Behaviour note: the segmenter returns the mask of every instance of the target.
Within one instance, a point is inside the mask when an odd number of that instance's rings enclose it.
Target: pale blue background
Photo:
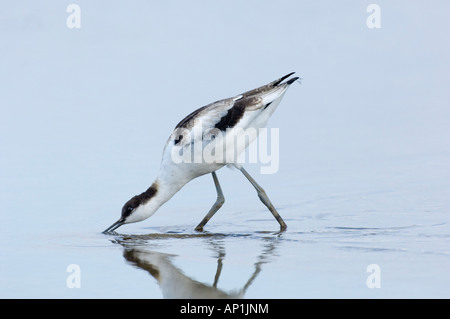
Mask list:
[[[245,294],[248,298],[371,297],[450,297],[450,51],[449,1],[377,1],[381,9],[381,30],[366,27],[368,1],[75,1],[81,8],[81,30],[66,27],[68,1],[2,1],[0,13],[0,241],[0,296],[4,298],[104,298],[115,297],[162,298],[162,293],[149,274],[129,265],[122,256],[123,247],[99,232],[118,219],[123,202],[148,187],[157,174],[162,148],[173,127],[188,113],[205,104],[259,86],[294,70],[303,80],[301,86],[294,83],[268,125],[280,129],[280,171],[275,175],[259,175],[259,165],[248,166],[288,224],[288,231],[280,236],[272,235],[278,225],[261,204],[251,186],[240,173],[226,168],[218,172],[226,198],[225,207],[208,223],[208,232],[226,234],[211,241],[226,249],[223,271],[218,287],[226,291],[239,288],[248,280],[261,253],[265,259],[262,269]],[[121,233],[184,233],[195,235],[193,229],[216,199],[212,179],[208,176],[191,182],[147,222],[121,227]],[[181,272],[197,281],[212,284],[217,263],[217,251],[210,248],[210,238],[170,238],[131,240],[129,246],[139,245],[153,251],[174,254],[173,263]],[[82,288],[73,290],[66,287],[66,266],[73,263],[81,265]],[[366,266],[373,263],[381,266],[381,289],[366,288]],[[276,242],[274,251],[264,252],[265,242]]]

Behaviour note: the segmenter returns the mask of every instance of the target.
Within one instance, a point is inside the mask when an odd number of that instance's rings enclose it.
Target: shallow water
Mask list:
[[[263,209],[242,213],[234,213],[224,210],[222,215],[231,215],[242,222],[232,223],[217,215],[217,220],[212,219],[205,232],[197,233],[190,224],[153,227],[134,225],[133,234],[124,232],[106,235],[93,231],[41,235],[10,242],[6,246],[7,253],[2,255],[2,277],[2,297],[87,298],[301,298],[329,297],[333,298],[448,297],[450,280],[447,272],[450,265],[449,241],[449,226],[447,222],[419,221],[397,222],[395,226],[379,225],[380,213],[367,213],[361,227],[356,216],[302,214],[300,218],[293,218],[293,208],[279,210],[289,227],[285,232],[278,232],[276,221]],[[380,267],[380,288],[369,288],[366,282],[369,275],[366,268],[373,263]],[[80,271],[80,288],[69,288],[65,280],[73,273],[65,271],[70,264],[78,264]],[[257,214],[265,214],[267,218],[255,219]]]
[[[8,188],[4,187],[3,197],[8,194],[7,207],[19,214],[3,216],[7,223],[2,224],[1,285],[0,296],[11,298],[365,298],[448,298],[450,294],[450,214],[450,179],[444,179],[449,157],[447,151],[423,157],[412,156],[360,163],[349,162],[320,169],[317,164],[287,158],[277,175],[260,175],[256,165],[247,169],[262,185],[288,226],[287,231],[279,232],[278,223],[259,200],[253,188],[239,171],[223,168],[217,172],[227,201],[200,233],[193,230],[215,200],[214,186],[210,176],[201,177],[188,184],[153,216],[144,222],[121,226],[116,233],[107,235],[100,233],[119,217],[120,208],[128,196],[125,187],[105,190],[112,198],[90,196],[96,185],[86,184],[85,199],[61,208],[50,204],[64,202],[53,198],[53,194],[64,194],[64,176],[33,188],[40,178],[31,174],[26,178],[30,189],[17,187],[24,184],[23,178],[11,178]],[[71,288],[67,281],[74,274],[69,265],[79,266],[79,288]],[[378,288],[370,288],[374,273],[370,265],[378,265]],[[79,194],[67,193],[62,199],[70,199]],[[25,197],[29,202],[20,201]]]

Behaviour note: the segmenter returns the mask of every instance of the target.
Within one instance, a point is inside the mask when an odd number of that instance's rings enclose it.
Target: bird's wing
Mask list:
[[[283,94],[291,83],[298,79],[297,77],[283,83],[280,83],[294,73],[291,73],[287,75],[258,88],[243,93],[237,96],[217,101],[200,108],[191,113],[178,123],[169,139],[175,140],[175,146],[183,140],[182,136],[187,133],[199,132],[201,137],[206,130],[217,129],[224,131],[229,128],[240,127],[244,128],[269,105],[277,98]],[[186,138],[180,146],[188,142]]]

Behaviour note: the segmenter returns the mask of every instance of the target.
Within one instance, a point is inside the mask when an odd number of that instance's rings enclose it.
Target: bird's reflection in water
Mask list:
[[[214,236],[206,240],[209,248],[213,250],[217,260],[217,265],[212,285],[200,282],[186,275],[183,270],[175,266],[171,260],[176,256],[150,250],[142,242],[142,236],[138,238],[134,236],[115,240],[115,242],[120,244],[124,247],[123,256],[130,263],[148,272],[157,282],[164,298],[171,299],[197,298],[202,299],[212,298],[217,299],[222,299],[233,298],[231,299],[243,298],[246,292],[261,271],[263,264],[269,262],[274,253],[276,247],[279,242],[278,238],[264,238],[263,248],[253,264],[253,272],[246,282],[239,288],[228,292],[218,288],[218,283],[222,270],[225,257],[225,249],[221,241],[215,240]],[[139,245],[136,245],[134,239],[138,239]]]

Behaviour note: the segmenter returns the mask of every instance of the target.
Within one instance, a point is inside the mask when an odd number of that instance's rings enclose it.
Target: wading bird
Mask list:
[[[164,148],[159,173],[156,179],[150,187],[142,193],[133,197],[123,205],[120,219],[103,232],[108,233],[127,223],[133,223],[145,220],[153,214],[188,182],[200,176],[211,173],[217,193],[217,200],[203,219],[195,229],[200,231],[223,204],[225,200],[215,171],[226,165],[231,165],[239,169],[255,188],[260,199],[273,215],[278,222],[281,230],[285,230],[287,226],[271,202],[263,189],[236,160],[236,155],[240,154],[257,135],[260,128],[264,128],[267,122],[279,104],[289,86],[300,78],[296,77],[290,78],[294,71],[268,84],[233,97],[217,101],[200,108],[190,114],[178,123],[168,140]],[[217,154],[208,160],[202,159],[205,149],[212,147],[216,151],[211,153]],[[236,139],[246,134],[251,128],[255,133],[248,139],[235,145]],[[193,156],[182,157],[186,154]]]

